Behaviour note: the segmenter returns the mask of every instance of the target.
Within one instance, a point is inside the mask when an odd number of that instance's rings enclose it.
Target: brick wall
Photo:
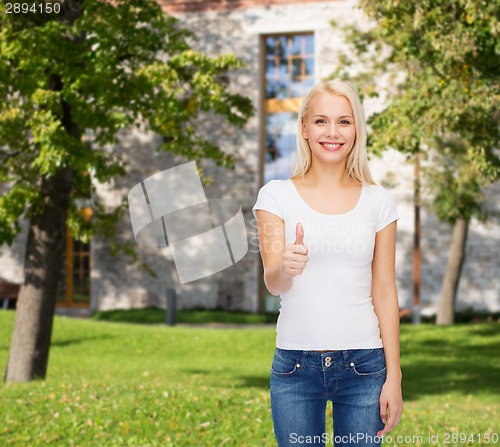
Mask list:
[[[181,13],[216,11],[228,11],[258,7],[269,7],[277,5],[284,5],[302,3],[300,4],[306,3],[331,2],[331,0],[158,0],[158,2],[166,12],[174,14]]]

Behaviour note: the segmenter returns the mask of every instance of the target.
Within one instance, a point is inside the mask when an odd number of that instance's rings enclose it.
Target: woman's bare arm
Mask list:
[[[372,263],[372,300],[375,312],[379,321],[379,325],[387,367],[387,378],[381,393],[380,402],[381,407],[380,412],[382,420],[387,423],[386,427],[378,433],[379,436],[388,432],[397,426],[401,417],[403,406],[401,387],[402,374],[400,364],[400,334],[399,307],[395,281],[395,253],[397,224],[396,220],[377,233],[376,237],[374,255]]]
[[[398,300],[395,281],[395,254],[396,232],[396,222],[393,222],[377,233],[376,238],[374,254],[372,265],[372,301],[379,321],[379,325],[387,364],[387,377],[393,378],[401,380],[400,357],[399,305]]]

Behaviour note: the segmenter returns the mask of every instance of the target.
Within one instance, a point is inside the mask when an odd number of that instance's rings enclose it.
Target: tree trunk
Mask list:
[[[463,218],[460,218],[455,222],[450,250],[450,254],[444,279],[443,280],[439,305],[436,321],[437,324],[442,325],[453,324],[454,320],[454,314],[457,292],[462,269],[465,257],[465,249],[467,240],[469,221]]]
[[[63,243],[65,236],[66,222],[71,192],[72,170],[69,166],[60,170],[50,177],[43,177],[41,186],[45,204],[44,211],[31,219],[25,257],[25,281],[21,288],[17,302],[15,323],[6,375],[6,382],[21,382],[37,379],[42,379],[46,376],[52,329],[53,314],[55,309],[58,278],[62,265]]]
[[[5,378],[7,382],[23,382],[46,377],[52,330],[53,317],[55,309],[58,280],[62,266],[63,244],[65,237],[67,216],[72,193],[73,171],[72,167],[64,167],[55,172],[52,176],[42,175],[40,189],[44,204],[43,209],[31,217],[24,266],[25,281],[21,288],[17,302],[15,323]],[[80,132],[73,120],[71,106],[63,99],[61,121],[66,131],[76,139],[80,137]],[[49,88],[54,91],[61,91],[63,86],[59,75],[51,74],[49,78]]]

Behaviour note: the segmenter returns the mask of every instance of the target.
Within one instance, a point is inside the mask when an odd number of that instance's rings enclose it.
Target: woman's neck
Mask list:
[[[321,189],[324,188],[328,190],[350,187],[350,186],[359,185],[359,183],[347,174],[345,166],[323,166],[315,168],[314,165],[304,174],[303,180],[307,185]],[[297,178],[301,180],[301,177]]]

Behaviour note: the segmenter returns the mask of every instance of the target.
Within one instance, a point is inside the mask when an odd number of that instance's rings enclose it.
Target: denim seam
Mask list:
[[[355,374],[356,374],[359,376],[371,376],[382,375],[382,373],[387,369],[386,365],[383,369],[376,372],[368,373],[361,373],[357,371],[355,365],[352,368]]]
[[[294,368],[291,372],[278,372],[274,370],[272,366],[271,367],[271,372],[276,375],[279,376],[288,376],[293,374],[297,371],[297,367],[295,365]]]

